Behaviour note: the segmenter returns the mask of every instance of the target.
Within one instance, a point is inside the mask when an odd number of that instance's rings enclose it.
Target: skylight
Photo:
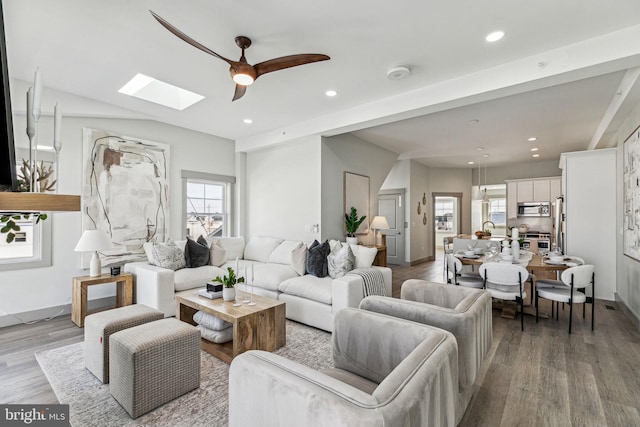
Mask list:
[[[176,109],[181,111],[205,98],[203,96],[195,93],[155,79],[139,73],[121,88],[118,92],[168,107]]]

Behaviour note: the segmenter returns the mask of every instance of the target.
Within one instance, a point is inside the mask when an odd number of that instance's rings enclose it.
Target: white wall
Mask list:
[[[321,212],[321,140],[319,136],[310,136],[284,144],[248,153],[246,167],[246,192],[245,199],[246,231],[245,238],[249,239],[252,236],[273,236],[287,239],[309,241],[320,238],[320,233],[306,232],[305,227],[318,223],[322,229]]]
[[[405,216],[404,221],[408,224],[408,228],[405,231],[405,246],[404,250],[405,256],[404,262],[410,262],[411,258],[411,207],[408,205],[407,200],[411,200],[409,196],[411,179],[411,160],[397,160],[382,185],[380,190],[391,190],[404,189],[406,200],[402,200],[405,207]]]
[[[170,179],[170,235],[175,239],[181,238],[183,227],[181,223],[182,205],[180,170],[184,169],[233,176],[235,172],[234,143],[229,140],[157,122],[144,120],[63,117],[63,146],[60,157],[60,194],[81,194],[82,156],[82,128],[87,127],[169,144],[171,145]],[[5,313],[19,313],[50,308],[50,315],[57,313],[60,306],[71,302],[71,277],[88,274],[80,266],[80,254],[73,251],[81,233],[81,213],[53,213],[47,221],[52,221],[53,230],[52,253],[52,267],[0,272],[0,325],[18,323],[13,317],[7,317]],[[14,126],[17,145],[26,146],[25,115],[14,116]],[[52,141],[53,133],[52,118],[44,116],[40,121],[40,139],[43,143]],[[115,295],[115,285],[91,287],[89,299]]]
[[[368,219],[372,219],[377,213],[378,194],[382,185],[397,159],[397,154],[349,134],[345,134],[322,139],[322,239],[335,239],[344,240],[344,171],[351,172],[370,177],[370,203],[368,215]],[[370,244],[374,242],[373,233],[369,232],[368,236],[358,236],[359,240]]]
[[[429,168],[430,191],[435,192],[462,193],[461,207],[461,216],[460,233],[471,234],[471,204],[472,170],[462,168],[458,169],[440,168]]]
[[[409,261],[413,262],[422,260],[426,260],[434,255],[433,250],[434,229],[433,210],[431,192],[430,168],[412,160],[410,171],[411,182],[406,205],[409,212],[410,252]],[[423,195],[427,198],[427,205],[422,205]],[[426,226],[422,221],[426,212]],[[418,214],[418,205],[420,205],[421,214]]]
[[[624,255],[623,238],[623,209],[618,209],[619,214],[616,222],[617,238],[617,275],[616,299],[620,299],[634,314],[639,321],[640,319],[640,262]],[[633,110],[631,114],[627,117],[618,131],[616,138],[618,142],[618,152],[617,163],[618,167],[617,180],[618,184],[617,195],[617,206],[621,207],[624,206],[622,183],[623,175],[623,143],[629,136],[640,124],[640,102]]]

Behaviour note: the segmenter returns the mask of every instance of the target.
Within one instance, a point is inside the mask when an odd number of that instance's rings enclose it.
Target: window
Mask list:
[[[490,199],[489,204],[489,216],[490,220],[497,226],[506,226],[506,199],[501,198],[499,199]]]
[[[41,221],[37,225],[32,217],[28,219],[22,218],[15,220],[15,223],[20,226],[20,231],[16,231],[14,240],[10,243],[6,242],[7,233],[0,234],[0,271],[16,270],[21,269],[44,267],[51,265],[51,223],[52,219],[49,214],[49,219]],[[7,226],[6,222],[0,222],[0,228]]]
[[[449,199],[437,200],[441,198],[436,198],[435,207],[435,215],[436,229],[439,230],[449,231],[453,230],[453,223],[454,203],[453,199]]]
[[[186,171],[182,171],[184,202],[184,223],[186,235],[196,240],[200,235],[207,237],[220,237],[230,235],[231,226],[230,222],[231,216],[231,197],[233,185],[236,178],[232,177]]]

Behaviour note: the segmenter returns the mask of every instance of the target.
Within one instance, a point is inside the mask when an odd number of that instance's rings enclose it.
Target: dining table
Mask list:
[[[552,262],[547,257],[537,254],[529,252],[524,254],[520,254],[519,262],[512,262],[516,265],[522,266],[535,276],[544,276],[544,278],[549,278],[549,273],[555,274],[570,267],[567,263],[575,262],[567,256],[563,262]],[[500,253],[495,254],[487,253],[468,256],[461,252],[454,255],[460,260],[463,265],[470,265],[479,266],[486,262],[502,262]],[[525,304],[524,309],[524,314],[535,316],[535,307],[532,307],[533,298],[535,290],[535,279],[531,288],[531,295],[529,304]],[[502,317],[515,318],[516,306],[502,304]],[[539,316],[543,318],[549,318],[549,314],[545,312],[540,312]]]

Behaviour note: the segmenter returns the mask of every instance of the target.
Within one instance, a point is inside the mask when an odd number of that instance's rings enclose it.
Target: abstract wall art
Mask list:
[[[168,144],[153,142],[103,131],[84,128],[83,133],[83,163],[82,222],[83,230],[92,229],[102,229],[111,237],[113,248],[100,253],[103,266],[116,265],[146,259],[143,248],[144,243],[150,241],[162,242],[167,240],[169,228],[169,170],[170,148]],[[82,254],[82,268],[88,267],[91,254]]]
[[[624,155],[623,176],[624,198],[624,213],[623,217],[624,225],[624,255],[625,255],[640,261],[640,126],[634,130],[634,132],[624,141]]]

